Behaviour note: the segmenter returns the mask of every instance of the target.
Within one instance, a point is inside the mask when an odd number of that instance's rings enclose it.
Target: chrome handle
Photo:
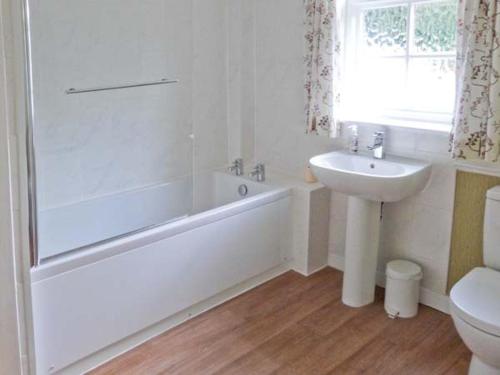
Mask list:
[[[250,177],[252,177],[256,176],[258,182],[261,182],[265,181],[265,165],[259,162],[249,174]]]
[[[139,87],[159,85],[168,84],[178,83],[180,81],[176,79],[170,79],[162,78],[162,79],[155,81],[146,82],[132,83],[117,85],[105,86],[101,87],[85,88],[80,89],[70,88],[64,92],[69,95],[72,94],[86,93],[93,92],[114,90]]]
[[[244,174],[244,162],[242,158],[237,158],[239,159],[235,159],[233,163],[228,168],[229,171],[235,171],[236,176],[240,176]]]

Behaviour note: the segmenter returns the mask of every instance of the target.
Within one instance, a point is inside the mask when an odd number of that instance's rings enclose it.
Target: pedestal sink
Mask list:
[[[431,170],[431,165],[425,162],[401,157],[388,156],[384,159],[375,159],[369,154],[354,154],[342,151],[318,155],[310,160],[311,168],[319,181],[333,190],[349,195],[345,257],[345,262],[342,300],[344,304],[354,307],[359,307],[372,303],[374,299],[381,212],[381,202],[395,202],[415,194],[424,189],[430,176]]]

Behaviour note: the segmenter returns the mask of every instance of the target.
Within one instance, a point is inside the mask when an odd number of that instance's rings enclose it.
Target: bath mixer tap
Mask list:
[[[260,163],[258,164],[257,164],[252,172],[250,172],[249,176],[252,177],[256,177],[257,182],[261,182],[265,181],[265,168],[264,164]]]
[[[374,142],[373,146],[366,146],[369,150],[373,151],[373,157],[376,159],[383,159],[385,158],[384,145],[384,139],[385,133],[380,131],[374,133]]]
[[[233,173],[237,176],[242,176],[244,173],[244,163],[242,158],[239,158],[235,159],[231,166],[227,167],[230,172],[235,172]]]

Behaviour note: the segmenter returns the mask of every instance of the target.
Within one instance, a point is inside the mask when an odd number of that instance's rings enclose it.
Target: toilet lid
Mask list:
[[[500,336],[500,272],[487,268],[475,268],[454,285],[450,293],[450,299],[452,303],[453,310],[458,316],[471,325],[492,335]]]

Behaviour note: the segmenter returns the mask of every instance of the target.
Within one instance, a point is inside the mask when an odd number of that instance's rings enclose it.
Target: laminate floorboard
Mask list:
[[[290,271],[256,288],[190,320],[120,356],[89,373],[93,375],[115,374],[126,375],[216,375],[324,375],[375,374],[391,375],[421,374],[466,375],[471,354],[460,339],[449,316],[426,306],[421,306],[417,318],[392,320],[387,317],[383,305],[383,289],[377,289],[375,304],[356,309],[342,305],[341,298],[342,272],[327,268],[309,277]]]

